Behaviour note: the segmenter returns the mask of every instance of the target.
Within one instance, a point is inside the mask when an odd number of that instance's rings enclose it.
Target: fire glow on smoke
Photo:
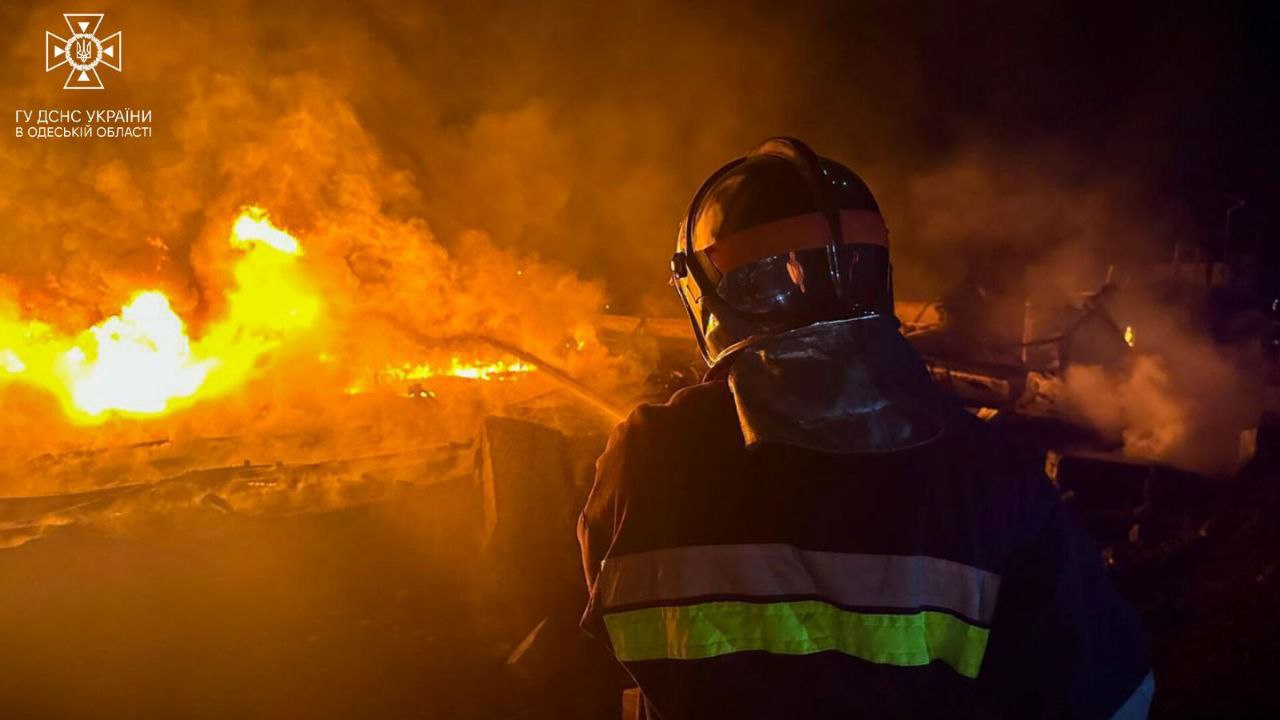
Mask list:
[[[321,296],[306,278],[302,246],[295,237],[273,224],[263,208],[246,207],[233,223],[227,243],[240,253],[231,270],[234,280],[226,298],[225,312],[207,326],[199,339],[190,337],[185,323],[162,291],[150,289],[138,291],[118,313],[81,332],[67,335],[38,320],[0,317],[0,382],[24,383],[53,394],[73,423],[96,424],[114,415],[147,416],[160,414],[229,392],[245,384],[264,357],[310,330],[324,310]],[[484,380],[534,369],[524,362],[464,362],[456,357],[445,367],[406,364],[383,369],[388,379],[411,380],[443,375]]]
[[[235,222],[227,242],[241,253],[232,270],[235,281],[227,298],[227,310],[197,341],[189,337],[183,319],[177,315],[165,293],[151,289],[138,292],[117,314],[77,334],[63,334],[41,321],[0,318],[0,380],[25,383],[54,394],[73,422],[96,423],[113,413],[129,415],[155,415],[201,398],[220,394],[241,384],[261,357],[314,324],[322,303],[307,283],[298,264],[303,251],[294,238],[273,224],[261,208],[247,207]]]

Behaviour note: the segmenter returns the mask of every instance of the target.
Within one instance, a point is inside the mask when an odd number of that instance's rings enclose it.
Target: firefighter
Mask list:
[[[613,432],[577,529],[590,596],[582,627],[606,643],[639,685],[646,714],[666,720],[722,718],[1145,717],[1155,689],[1139,621],[1105,576],[1098,553],[1044,476],[998,434],[936,391],[922,361],[897,331],[886,225],[870,190],[852,170],[786,137],[771,139],[714,173],[696,193],[681,228],[670,271],[709,369],[704,382],[676,393],[667,404],[641,406]]]

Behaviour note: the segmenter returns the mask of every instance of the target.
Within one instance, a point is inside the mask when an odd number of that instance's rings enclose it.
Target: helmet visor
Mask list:
[[[880,214],[871,211],[843,210],[838,212],[840,237],[831,254],[832,226],[822,213],[808,213],[760,225],[726,235],[717,235],[713,218],[702,217],[695,235],[694,260],[720,299],[735,311],[761,317],[776,315],[779,320],[811,320],[857,312],[882,311],[888,280],[887,232]]]
[[[836,272],[832,273],[830,257],[826,247],[794,251],[745,264],[720,275],[715,283],[715,292],[723,302],[737,312],[769,319],[810,322],[847,317],[852,314],[891,312],[891,308],[882,307],[888,294],[888,250],[881,245],[837,245],[836,252]]]

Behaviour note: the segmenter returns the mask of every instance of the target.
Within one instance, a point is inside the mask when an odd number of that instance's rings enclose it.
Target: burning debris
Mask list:
[[[403,363],[396,365],[390,365],[375,373],[369,381],[365,382],[358,381],[347,388],[346,393],[353,394],[368,392],[372,388],[389,384],[400,385],[437,377],[452,377],[488,381],[493,380],[502,381],[537,370],[536,365],[518,360],[501,360],[489,362],[477,359],[466,362],[458,356],[452,356],[446,365],[419,364]],[[421,387],[420,383],[414,383],[413,387]]]
[[[563,547],[606,430],[640,400],[661,401],[702,374],[686,324],[662,284],[671,225],[696,177],[767,128],[817,129],[831,149],[867,168],[894,236],[900,320],[942,388],[1051,459],[1053,480],[1085,512],[1114,570],[1158,617],[1178,617],[1194,578],[1208,598],[1244,576],[1260,602],[1275,593],[1274,473],[1259,381],[1277,365],[1258,358],[1258,319],[1231,313],[1226,332],[1204,320],[1216,289],[1185,293],[1186,278],[1225,283],[1264,263],[1227,257],[1232,225],[1209,240],[1191,236],[1193,211],[1151,189],[1152,158],[1167,158],[1170,139],[1092,105],[1085,131],[1116,163],[1070,139],[1046,140],[1043,120],[1085,87],[1088,103],[1121,96],[1152,117],[1170,117],[1158,82],[1132,94],[1020,75],[1046,63],[1008,61],[1023,44],[1062,50],[1033,28],[958,54],[963,77],[928,66],[955,32],[955,13],[936,13],[907,39],[853,18],[852,6],[795,15],[785,28],[749,3],[638,3],[620,23],[596,9],[574,18],[557,4],[323,4],[304,14],[284,3],[233,3],[217,10],[149,0],[112,9],[139,62],[111,87],[112,100],[155,111],[155,135],[145,143],[5,142],[0,162],[0,406],[0,634],[12,650],[0,661],[0,704],[10,715],[175,715],[198,706],[212,716],[531,716],[509,697],[537,697],[559,717],[594,717],[590,693],[616,700],[616,679],[590,674],[609,660],[578,654],[579,568]],[[986,126],[973,113],[992,97],[967,83],[1012,74],[1039,102],[1027,134],[988,132],[1019,124],[1012,111]],[[39,3],[0,9],[14,58],[38,58],[44,31],[63,9]],[[6,75],[15,106],[58,109],[66,97],[22,61]],[[1192,84],[1218,78],[1203,62],[1167,85]],[[1092,292],[1110,262],[1122,267],[1103,293]],[[1172,267],[1143,254],[1174,244]],[[1200,654],[1166,642],[1165,658]],[[1225,676],[1242,664],[1215,657]]]
[[[263,209],[246,207],[232,226],[227,244],[241,253],[233,266],[224,315],[212,321],[194,342],[188,337],[186,324],[172,309],[169,298],[160,290],[140,290],[117,314],[77,334],[63,334],[41,320],[0,315],[0,355],[5,358],[5,375],[0,381],[31,385],[54,395],[73,422],[102,423],[111,414],[151,416],[240,388],[266,355],[313,325],[323,305],[313,289],[309,288],[296,264],[303,251],[295,238],[273,225]]]
[[[501,334],[513,340],[499,341],[474,332],[508,320],[508,315],[484,316],[481,306],[455,294],[484,291],[507,268],[521,283],[520,292],[554,284],[564,300],[595,289],[538,264],[478,245],[467,256],[480,260],[483,274],[434,279],[446,307],[417,306],[385,286],[393,281],[386,265],[374,275],[365,266],[375,258],[367,253],[334,258],[331,236],[290,232],[262,207],[249,206],[227,220],[221,243],[196,254],[202,264],[196,294],[163,278],[123,292],[122,310],[78,330],[13,279],[0,307],[0,396],[30,408],[19,423],[24,431],[37,424],[46,429],[38,439],[0,448],[12,470],[39,453],[55,455],[184,437],[253,436],[260,438],[321,432],[335,439],[329,460],[355,454],[343,429],[369,420],[381,428],[385,453],[422,447],[407,431],[416,423],[402,409],[367,417],[354,405],[375,405],[406,397],[435,400],[441,421],[424,440],[455,441],[465,426],[443,420],[452,415],[477,421],[484,413],[562,386],[599,404],[599,395],[554,366],[560,364],[579,372],[587,365],[605,370],[595,378],[608,384],[620,363],[596,342],[592,325],[554,326],[504,325]],[[100,478],[90,475],[47,484],[38,476],[25,476],[5,488],[11,493],[35,493],[118,484],[127,478]],[[333,293],[334,282],[370,291],[352,298]],[[512,386],[504,390],[448,386],[449,381]],[[430,323],[455,310],[462,314],[426,331]],[[402,247],[423,247],[420,229]],[[429,266],[420,274],[398,271],[415,281],[433,272]],[[516,380],[536,377],[528,389],[514,387]],[[525,342],[545,356],[520,349]]]
[[[576,395],[606,410],[605,422],[620,412],[601,396],[538,357],[509,344],[481,336],[434,337],[416,332],[413,322],[384,315],[373,317],[402,340],[381,340],[389,355],[448,358],[440,361],[388,363],[385,355],[349,351],[353,344],[326,322],[336,299],[322,294],[320,274],[304,241],[275,224],[265,209],[250,205],[232,220],[226,242],[224,296],[206,304],[217,310],[193,321],[175,310],[168,294],[158,289],[136,290],[120,312],[80,332],[61,330],[37,318],[24,317],[11,300],[0,323],[0,393],[42,397],[56,404],[61,416],[42,419],[61,440],[38,453],[39,445],[12,449],[27,454],[0,471],[0,484],[29,496],[3,500],[2,544],[13,548],[68,525],[117,529],[155,514],[207,510],[253,515],[324,511],[383,501],[395,485],[455,481],[475,451],[472,430],[489,411],[518,412],[529,403],[573,403]],[[246,420],[237,403],[278,401],[282,397],[299,398],[316,413],[312,418],[250,419],[251,431],[237,427]],[[280,387],[273,381],[297,372],[317,372],[324,384]],[[567,351],[581,354],[593,336],[584,332]],[[569,388],[568,398],[559,399],[558,388]],[[515,383],[528,375],[541,382]],[[426,406],[408,399],[437,401]]]
[[[1054,298],[1051,302],[1029,303],[1022,294],[1002,298],[982,292],[953,293],[951,302],[928,321],[904,321],[905,333],[925,357],[937,381],[971,407],[1005,410],[1027,417],[1053,419],[1085,428],[1092,434],[1074,439],[1089,451],[1114,450],[1132,458],[1168,463],[1213,476],[1229,476],[1240,467],[1239,436],[1256,428],[1263,409],[1257,391],[1264,384],[1257,367],[1263,337],[1257,334],[1220,344],[1206,328],[1194,328],[1189,303],[1156,302],[1161,276],[1157,269],[1134,268],[1135,274],[1146,274],[1147,284],[1132,283],[1122,290],[1108,279],[1100,292],[1074,293],[1074,299]],[[1193,286],[1179,289],[1190,299],[1198,292]],[[1139,345],[1135,326],[1143,327],[1144,339]],[[995,311],[1003,304],[1008,312]]]

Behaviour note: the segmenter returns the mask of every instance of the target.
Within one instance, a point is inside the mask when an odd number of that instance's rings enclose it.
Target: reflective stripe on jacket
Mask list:
[[[1043,476],[981,423],[956,409],[941,439],[925,446],[892,453],[833,456],[783,446],[745,451],[729,392],[723,383],[709,383],[682,391],[667,405],[642,407],[616,430],[597,468],[597,481],[578,528],[591,597],[583,627],[610,645],[661,718],[995,717],[1143,718],[1151,695],[1148,662],[1138,620],[1105,578],[1096,551]]]

